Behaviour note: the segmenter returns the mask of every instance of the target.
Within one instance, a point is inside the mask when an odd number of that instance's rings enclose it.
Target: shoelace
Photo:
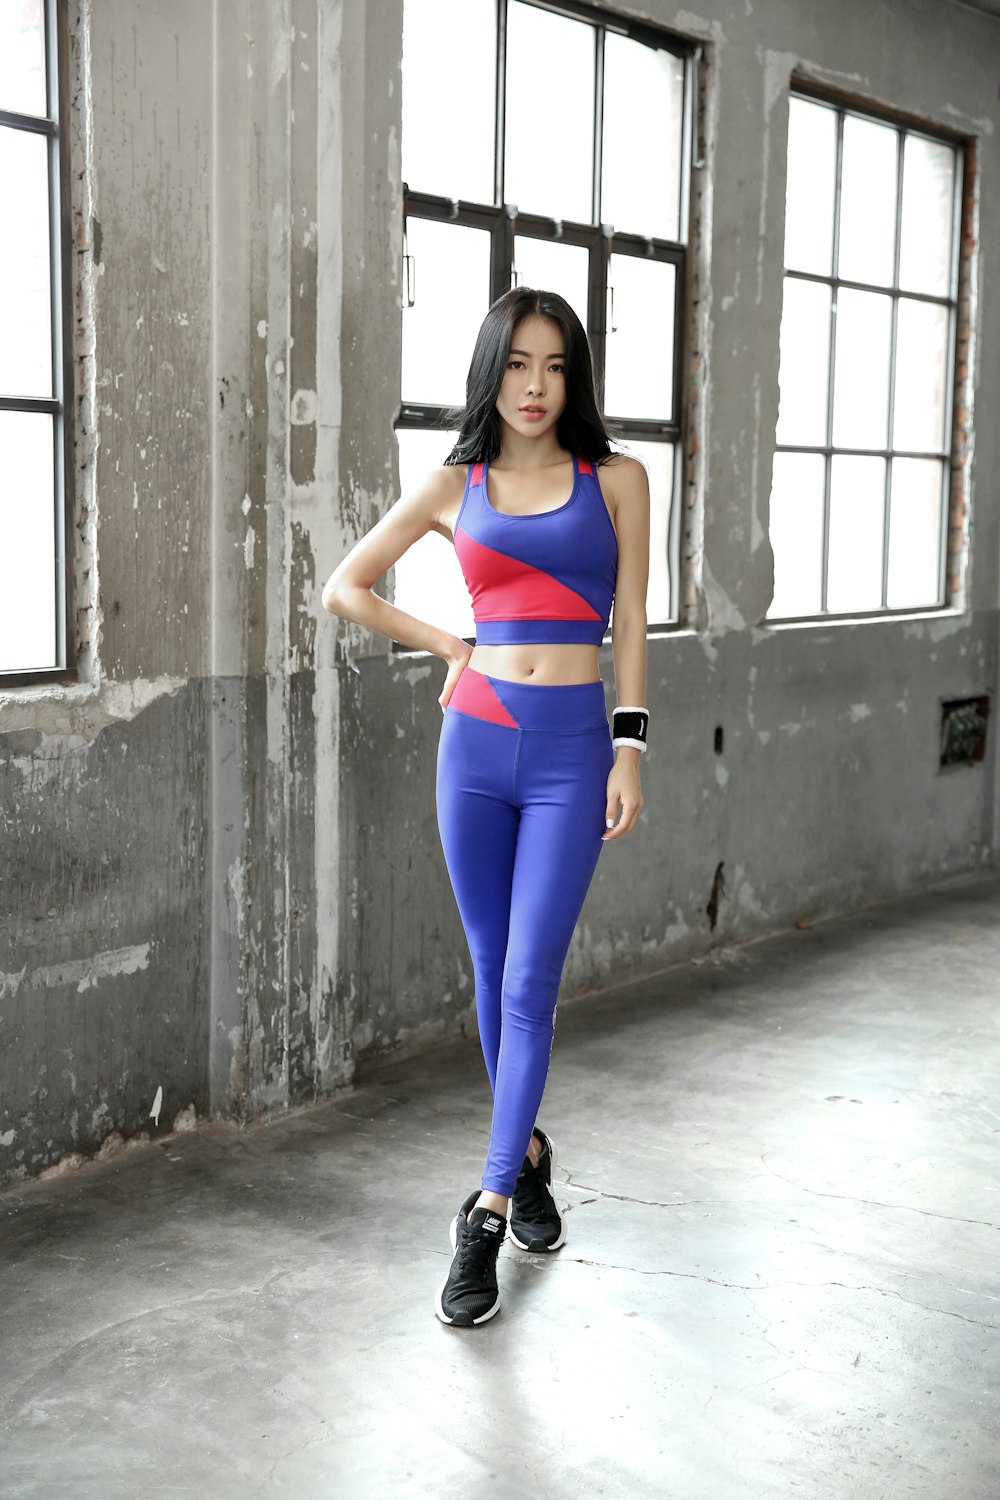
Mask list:
[[[529,1222],[541,1222],[551,1216],[551,1200],[545,1189],[541,1174],[537,1168],[530,1167],[530,1162],[520,1175],[515,1189],[517,1203],[518,1217]]]
[[[470,1234],[466,1224],[459,1247],[459,1269],[463,1276],[468,1271],[476,1280],[485,1281],[496,1259],[501,1237],[498,1235]]]

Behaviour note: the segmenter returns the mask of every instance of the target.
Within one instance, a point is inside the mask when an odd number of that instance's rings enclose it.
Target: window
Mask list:
[[[575,308],[591,339],[599,394],[620,448],[642,459],[649,473],[652,508],[647,621],[655,626],[675,619],[682,382],[683,311],[686,274],[687,199],[694,65],[688,46],[658,31],[570,1],[556,6],[524,0],[465,0],[460,9],[444,0],[404,0],[402,135],[404,214],[401,407],[397,427],[403,493],[446,456],[457,434],[441,430],[445,411],[462,405],[475,334],[492,301],[514,284],[556,290]],[[452,547],[432,534],[411,547],[396,565],[394,603],[467,638],[475,635],[471,604]]]
[[[768,618],[800,618],[936,608],[944,603],[961,165],[959,150],[951,140],[797,90],[790,99],[786,201],[784,298],[780,334],[779,405],[771,496],[770,533],[775,562],[775,588]]]
[[[67,377],[62,308],[70,305],[63,284],[68,255],[63,213],[65,164],[60,147],[59,110],[59,44],[56,0],[8,0],[0,9],[0,173],[8,214],[7,233],[0,237],[0,483],[0,522],[5,543],[0,554],[0,683],[12,684],[66,674],[67,602],[64,578],[66,437],[63,411],[64,391],[73,389]]]

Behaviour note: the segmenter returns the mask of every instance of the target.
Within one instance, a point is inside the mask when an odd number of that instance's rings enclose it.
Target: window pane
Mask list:
[[[52,361],[50,319],[50,258],[48,181],[48,142],[44,136],[21,130],[0,127],[0,179],[7,208],[16,205],[17,233],[5,232],[0,237],[0,394],[36,397],[52,395]]]
[[[889,296],[841,288],[838,294],[833,435],[833,443],[839,447],[882,448],[887,444],[891,301]]]
[[[885,461],[881,458],[842,455],[832,457],[827,608],[832,612],[849,612],[881,608]]]
[[[639,459],[646,466],[650,491],[650,527],[649,572],[646,602],[647,625],[667,623],[674,619],[669,560],[669,532],[675,468],[673,443],[615,442],[615,448]]]
[[[392,602],[405,611],[462,637],[475,637],[475,628],[471,599],[452,543],[437,533],[428,533],[409,548],[395,564]],[[432,468],[443,464],[457,437],[457,432],[399,429],[396,434],[399,448],[400,487],[403,497],[413,492]]]
[[[586,330],[588,323],[589,251],[584,247],[520,236],[515,236],[514,267],[518,274],[520,285],[542,290],[552,290],[564,297],[574,309]]]
[[[939,461],[917,460],[899,458],[892,464],[888,580],[888,604],[890,608],[928,606],[940,603],[939,569],[942,509],[943,463]]]
[[[786,276],[781,324],[779,377],[780,397],[776,437],[778,443],[798,445],[825,445],[827,438],[827,414],[831,304],[831,288],[824,284]]]
[[[623,255],[611,254],[609,286],[613,287],[613,323],[609,316],[606,354],[605,412],[615,417],[669,418],[672,412],[673,376],[675,268],[672,264]]]
[[[593,210],[593,143],[595,35],[593,27],[514,1],[509,6],[506,92],[504,200],[523,212],[591,223]]]
[[[55,567],[54,560],[56,545],[54,507],[53,416],[41,413],[0,411],[0,532],[5,540],[0,552],[0,671],[29,671],[57,666]]]
[[[402,398],[404,402],[451,405],[464,405],[466,380],[477,332],[489,306],[490,234],[486,231],[411,217],[407,222],[407,252],[414,258],[413,281],[414,306],[402,308]]]
[[[839,248],[839,276],[846,279],[885,285],[893,284],[898,132],[891,127],[848,115],[844,121]]]
[[[899,298],[897,314],[897,346],[893,446],[898,449],[924,451],[943,451],[944,444],[949,309],[945,306]]]
[[[956,155],[951,146],[908,133],[904,143],[903,189],[901,240],[900,287],[931,294],[948,295],[950,290],[953,198]]]
[[[785,267],[824,274],[831,274],[836,164],[836,113],[831,109],[792,96],[789,102],[789,133],[786,188]]]
[[[45,69],[43,0],[3,0],[0,10],[0,110],[43,117],[47,114]]]
[[[824,462],[822,455],[778,453],[774,455],[770,506],[769,535],[774,555],[774,595],[767,615],[773,618],[816,614],[820,611],[822,595]]]
[[[495,69],[493,64],[496,48],[494,0],[466,0],[443,16],[440,0],[405,0],[402,63],[402,177],[412,190],[490,204],[494,202]],[[464,104],[456,105],[456,88],[442,86],[442,79],[461,81]]]
[[[683,60],[667,52],[609,32],[605,41],[601,221],[615,225],[620,231],[675,240],[679,238],[679,209],[683,95]],[[648,150],[655,143],[653,155]]]

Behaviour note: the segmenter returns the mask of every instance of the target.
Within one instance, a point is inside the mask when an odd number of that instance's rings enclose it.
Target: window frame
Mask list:
[[[591,201],[594,223],[584,223],[518,212],[515,205],[503,202],[506,78],[506,20],[509,0],[495,0],[497,20],[495,69],[494,202],[489,204],[425,193],[403,181],[403,315],[410,295],[407,227],[411,218],[435,220],[487,231],[491,235],[489,304],[515,284],[514,243],[517,235],[582,247],[589,251],[587,332],[593,354],[598,401],[603,412],[608,311],[608,279],[612,253],[651,259],[674,265],[674,339],[671,410],[666,418],[642,419],[608,414],[615,443],[660,442],[673,444],[672,491],[668,529],[668,574],[674,586],[674,619],[647,621],[647,631],[659,633],[684,628],[680,560],[677,555],[680,532],[679,512],[684,482],[683,450],[686,425],[689,285],[691,262],[690,228],[695,121],[699,101],[698,70],[703,54],[700,44],[661,27],[609,12],[580,0],[520,0],[533,7],[589,24],[595,29],[593,172]],[[609,31],[676,56],[683,66],[678,217],[679,241],[628,233],[601,222],[597,213],[601,190],[605,37]],[[450,406],[401,400],[393,430],[442,430]],[[409,650],[394,641],[393,650]]]
[[[803,615],[767,615],[760,622],[765,627],[893,618],[936,613],[956,607],[947,587],[956,447],[957,351],[967,265],[962,253],[962,220],[968,186],[969,154],[967,138],[911,115],[825,88],[793,73],[789,87],[789,100],[798,97],[836,111],[836,157],[830,267],[838,266],[844,127],[848,115],[889,125],[898,132],[892,282],[887,285],[857,281],[832,272],[828,275],[782,267],[782,316],[785,282],[790,278],[831,287],[831,318],[827,365],[826,443],[809,445],[774,441],[773,452],[821,455],[824,461],[821,599],[819,611]],[[886,445],[883,449],[839,446],[832,442],[836,363],[837,296],[841,288],[875,293],[891,297]],[[828,610],[831,479],[833,458],[840,455],[884,458],[881,604],[861,610],[837,611]],[[899,280],[905,142],[909,134],[948,145],[955,153],[951,214],[951,261],[947,295],[900,289]],[[946,307],[949,317],[944,394],[945,441],[941,449],[917,451],[893,447],[898,313],[900,298]],[[937,601],[932,604],[890,607],[887,602],[893,461],[899,457],[940,461],[941,483]]]
[[[75,591],[68,540],[73,534],[74,490],[72,257],[71,170],[67,121],[69,116],[68,27],[66,0],[42,0],[45,35],[46,115],[37,117],[0,109],[0,125],[46,136],[48,144],[49,236],[52,396],[35,398],[0,394],[0,410],[25,411],[50,414],[53,419],[53,504],[55,519],[55,543],[52,558],[55,575],[57,664],[48,668],[6,671],[0,669],[0,693],[9,688],[48,682],[72,684],[79,679],[75,663],[70,664],[71,644],[74,640]]]

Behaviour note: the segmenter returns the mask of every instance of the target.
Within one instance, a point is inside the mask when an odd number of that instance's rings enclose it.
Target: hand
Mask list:
[[[438,700],[443,713],[472,654],[472,648],[459,639],[453,654],[445,658],[448,665],[448,670],[443,688]]]
[[[606,820],[609,826],[602,836],[602,842],[623,836],[634,828],[644,804],[640,783],[638,760],[640,752],[625,746],[627,759],[620,754],[608,777],[607,792]],[[613,826],[620,803],[622,811],[618,824]]]

